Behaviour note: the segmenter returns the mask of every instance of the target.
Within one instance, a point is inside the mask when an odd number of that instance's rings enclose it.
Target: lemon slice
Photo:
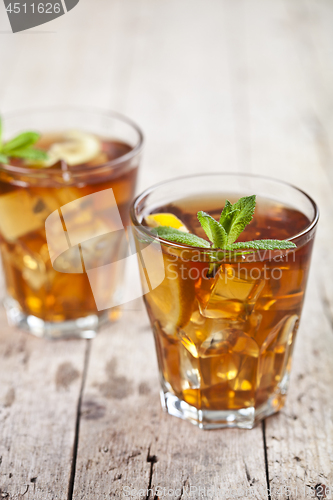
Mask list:
[[[152,214],[145,217],[145,220],[149,227],[168,226],[179,230],[183,232],[189,232],[185,225],[184,225],[180,219],[173,214],[169,213],[155,213],[157,214]]]
[[[101,142],[96,136],[82,131],[74,130],[64,133],[61,139],[51,145],[47,152],[49,158],[44,162],[44,166],[48,167],[53,165],[60,160],[64,160],[69,166],[73,166],[88,162],[94,159],[101,151]]]
[[[175,335],[179,328],[183,328],[190,320],[195,299],[195,281],[191,279],[183,279],[180,266],[186,264],[180,258],[178,262],[175,262],[174,258],[170,259],[167,254],[163,255],[164,261],[165,275],[164,279],[160,285],[145,295],[152,315],[154,319],[159,321],[160,325],[166,334],[171,335]]]

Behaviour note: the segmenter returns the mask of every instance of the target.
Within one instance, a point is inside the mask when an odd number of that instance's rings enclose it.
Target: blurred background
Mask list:
[[[333,180],[332,154],[333,140],[333,5],[331,0],[162,0],[80,0],[77,6],[65,15],[51,22],[21,33],[12,34],[4,6],[0,4],[0,108],[2,113],[17,109],[54,104],[69,104],[113,109],[132,117],[142,128],[147,138],[139,189],[160,180],[184,173],[207,171],[250,171],[284,178],[298,185],[315,190],[319,177]]]
[[[325,258],[331,275],[333,266],[329,251],[333,205],[332,197],[333,173],[333,3],[329,0],[165,0],[80,0],[76,7],[58,19],[24,32],[13,34],[4,7],[0,4],[0,113],[39,106],[62,105],[90,106],[115,110],[129,116],[142,127],[146,140],[138,190],[168,178],[183,174],[212,171],[235,171],[262,174],[286,180],[309,192],[319,204],[321,211],[317,249],[319,258]],[[325,268],[324,277],[330,290],[327,296],[333,296],[333,286]]]

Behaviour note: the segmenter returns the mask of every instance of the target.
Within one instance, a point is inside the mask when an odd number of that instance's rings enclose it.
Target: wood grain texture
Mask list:
[[[245,171],[288,180],[309,192],[320,205],[321,217],[313,259],[311,282],[297,341],[290,391],[284,411],[266,420],[267,465],[273,499],[285,499],[304,498],[316,495],[315,485],[332,483],[333,452],[331,395],[333,387],[331,360],[333,313],[332,257],[333,179],[332,63],[333,47],[333,6],[331,0],[208,0],[167,0],[97,0],[92,7],[90,0],[81,0],[72,12],[47,25],[13,36],[6,18],[0,19],[0,103],[1,111],[52,104],[70,104],[109,107],[132,116],[143,127],[147,140],[139,189],[177,175],[206,171]],[[14,498],[39,499],[71,499],[71,460],[77,459],[73,498],[83,500],[124,497],[124,488],[168,487],[178,492],[169,498],[184,497],[190,486],[215,486],[216,498],[228,498],[225,487],[235,499],[235,488],[257,489],[257,498],[267,498],[263,438],[260,426],[251,432],[231,430],[204,432],[161,412],[158,395],[158,379],[152,335],[141,306],[128,307],[121,322],[105,331],[92,343],[86,385],[82,400],[78,451],[72,452],[76,431],[76,414],[84,362],[85,343],[73,342],[51,344],[25,336],[4,326],[0,335],[0,489]],[[282,485],[291,488],[279,495],[278,488]],[[193,498],[200,498],[200,492],[193,489]],[[2,314],[1,325],[7,325]]]
[[[111,497],[123,498],[123,486],[139,489],[147,488],[150,474],[149,449],[155,437],[159,419],[159,386],[152,335],[148,328],[145,311],[133,311],[125,312],[122,320],[96,338],[93,343],[81,409],[80,431],[74,494],[73,498],[84,499],[88,498],[103,499]]]
[[[153,498],[165,489],[170,492],[169,498],[178,499],[184,490],[198,498],[205,492],[214,491],[214,498],[224,498],[227,491],[231,496],[242,490],[255,490],[254,498],[267,499],[263,440],[260,426],[252,431],[227,430],[204,432],[188,423],[162,413],[159,398],[159,384],[155,351],[152,335],[145,312],[141,311],[126,311],[121,321],[95,339],[93,343],[82,404],[77,465],[73,498],[78,500],[92,498],[98,500],[131,496],[135,498]]]
[[[332,410],[331,395],[333,388],[333,380],[331,359],[332,345],[332,281],[333,263],[330,249],[332,245],[331,224],[333,214],[329,148],[332,132],[324,103],[330,107],[331,97],[324,77],[329,79],[328,70],[324,76],[321,72],[316,49],[316,37],[309,39],[319,19],[308,14],[312,8],[318,13],[323,2],[268,2],[268,9],[261,10],[260,2],[250,1],[243,5],[246,21],[243,50],[246,54],[249,105],[251,120],[251,167],[253,172],[266,174],[270,168],[270,175],[292,182],[311,194],[320,206],[321,216],[313,259],[311,277],[295,350],[290,389],[285,408],[277,415],[266,420],[265,433],[271,498],[310,498],[320,494],[320,483],[329,488],[332,484]],[[264,39],[272,41],[267,48],[263,43]]]
[[[85,352],[85,342],[52,342],[40,340],[6,326],[4,311],[1,311],[0,354],[0,498],[20,499],[37,500],[66,499],[70,480],[78,401],[80,391]]]
[[[266,437],[270,487],[273,498],[287,498],[289,488],[289,499],[310,498],[323,493],[318,485],[325,485],[321,488],[331,488],[333,483],[333,471],[332,467],[333,449],[333,404],[332,400],[333,376],[333,367],[331,359],[333,348],[333,329],[326,319],[314,279],[310,285],[302,323],[296,343],[290,387],[286,405],[279,414],[268,419],[266,423]]]
[[[159,405],[157,371],[151,333],[146,331],[147,341],[135,331],[149,325],[146,320],[126,317],[109,340],[117,345],[117,371],[114,377],[106,336],[94,340],[83,401],[83,415],[81,421],[74,498],[88,498],[92,494],[101,499],[108,495],[122,497],[125,487],[146,491],[149,485],[153,488],[170,488],[174,493],[173,498],[180,496],[182,487],[214,487],[217,495],[222,498],[226,491],[234,491],[238,488],[258,488],[257,498],[267,498],[262,432],[260,426],[250,433],[229,431],[203,433],[188,424],[162,414]],[[213,1],[208,11],[199,2],[161,2],[146,2],[139,8],[132,3],[132,9],[138,13],[138,35],[131,31],[129,37],[137,37],[136,52],[127,89],[126,112],[138,116],[147,135],[147,155],[141,177],[141,185],[147,185],[181,173],[188,174],[208,168],[213,171],[242,169],[241,160],[245,155],[238,156],[238,134],[243,134],[242,130],[235,133],[235,113],[230,96],[233,91],[233,73],[231,76],[228,42],[229,32],[224,31],[229,22],[226,2]],[[126,374],[133,389],[131,395],[120,400],[109,391],[109,398],[97,389],[106,385],[106,378],[116,387],[112,390],[117,394],[117,386]],[[96,420],[85,417],[88,406],[96,409]],[[137,388],[141,383],[147,385],[150,393],[140,395]],[[205,12],[207,23],[200,22]],[[149,362],[146,367],[144,356],[148,356]],[[128,462],[128,456],[139,453]]]

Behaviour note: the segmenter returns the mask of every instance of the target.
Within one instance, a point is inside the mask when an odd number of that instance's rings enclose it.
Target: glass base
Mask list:
[[[107,311],[101,315],[91,315],[81,318],[60,322],[55,322],[45,321],[35,316],[25,314],[21,309],[17,301],[10,297],[6,297],[3,302],[6,311],[9,324],[26,331],[40,338],[53,339],[91,339],[95,337],[99,329],[110,321],[110,317]]]
[[[199,410],[180,399],[172,393],[161,390],[161,402],[163,410],[172,415],[188,421],[202,429],[235,428],[251,429],[261,420],[277,412],[283,407],[285,399],[285,395],[280,393],[272,395],[270,399],[258,408],[252,407],[244,408],[236,410]]]

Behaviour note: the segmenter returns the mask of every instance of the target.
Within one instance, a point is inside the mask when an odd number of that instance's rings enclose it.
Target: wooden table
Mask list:
[[[332,231],[333,209],[333,5],[331,0],[99,0],[83,0],[66,16],[23,34],[11,34],[4,8],[0,5],[0,102],[2,111],[51,104],[93,105],[125,112],[139,122],[146,133],[146,147],[139,189],[175,175],[205,171],[237,171],[262,173],[290,181],[309,192],[320,205],[321,215],[306,302],[295,351],[290,391],[285,409],[251,431],[235,430],[203,431],[161,412],[157,371],[152,335],[141,302],[126,305],[122,319],[91,341],[43,341],[9,328],[1,310],[0,351],[0,499],[49,500],[106,500],[110,498],[171,499],[210,498],[302,499],[320,496],[321,486],[333,487],[333,283]]]

